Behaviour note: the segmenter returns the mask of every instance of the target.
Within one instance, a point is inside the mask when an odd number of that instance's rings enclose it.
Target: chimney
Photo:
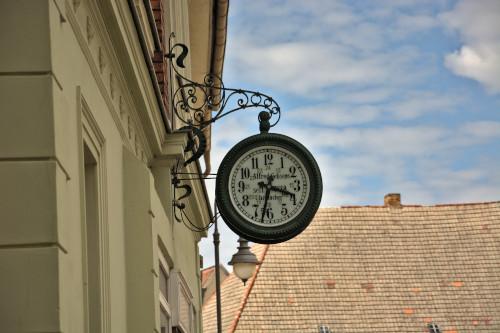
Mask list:
[[[389,193],[384,196],[384,205],[385,207],[396,208],[401,208],[401,195],[398,193]]]

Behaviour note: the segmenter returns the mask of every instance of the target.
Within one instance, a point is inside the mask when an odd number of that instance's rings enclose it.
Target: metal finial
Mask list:
[[[271,117],[271,115],[269,112],[265,111],[261,111],[258,116],[259,124],[259,128],[261,133],[268,133],[271,126],[269,121]]]

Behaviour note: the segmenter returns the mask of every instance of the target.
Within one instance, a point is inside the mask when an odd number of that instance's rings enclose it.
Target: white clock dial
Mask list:
[[[294,155],[287,150],[276,146],[260,146],[248,151],[236,161],[231,170],[229,176],[228,188],[232,204],[244,219],[256,225],[273,227],[284,224],[293,219],[302,211],[308,199],[310,190],[310,179],[302,162]]]

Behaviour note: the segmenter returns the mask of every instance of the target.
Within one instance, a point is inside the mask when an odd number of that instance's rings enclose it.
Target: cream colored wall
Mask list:
[[[1,1],[0,6],[0,44],[2,48],[0,55],[0,245],[0,321],[1,332],[28,331],[57,331],[59,327],[58,312],[58,280],[54,279],[60,258],[64,255],[56,222],[57,212],[56,185],[64,180],[64,174],[54,157],[53,119],[51,94],[55,84],[50,71],[49,27],[47,2]],[[20,24],[26,16],[32,18],[31,24]]]
[[[198,317],[201,311],[199,265],[197,243],[200,237],[172,219],[170,172],[173,157],[183,157],[184,139],[174,146],[161,124],[147,70],[141,59],[140,47],[135,36],[126,1],[107,2],[48,0],[10,0],[0,2],[0,32],[0,46],[0,195],[0,317],[0,332],[85,332],[82,226],[84,222],[83,162],[82,143],[85,137],[102,136],[101,161],[103,168],[101,184],[101,253],[104,332],[150,332],[159,329],[158,296],[158,238],[164,243],[175,270],[181,271],[192,293]],[[194,189],[189,213],[201,226],[208,223],[208,214],[200,184],[192,184]],[[191,164],[189,171],[196,171]]]

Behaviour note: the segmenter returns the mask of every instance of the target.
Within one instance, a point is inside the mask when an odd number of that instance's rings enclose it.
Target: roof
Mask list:
[[[465,332],[500,332],[500,202],[427,206],[401,206],[396,208],[381,206],[357,206],[320,209],[309,227],[301,234],[290,241],[269,246],[249,293],[238,303],[243,305],[241,309],[223,305],[223,316],[239,319],[235,330],[228,330],[226,325],[223,332],[318,332],[320,325],[328,326],[332,333],[343,332],[428,332],[425,327],[431,322],[438,324],[442,332],[452,333]],[[223,302],[232,302],[243,294],[241,286],[225,283],[222,287]]]
[[[206,268],[201,271],[201,279],[202,299],[204,305],[215,291],[216,282],[215,275],[215,266],[211,266]],[[225,278],[229,277],[229,273],[221,263],[220,268],[220,281],[223,282]]]
[[[202,289],[208,283],[209,279],[211,279],[212,278],[215,271],[215,266],[211,266],[207,268],[206,268],[201,271],[201,281]]]

